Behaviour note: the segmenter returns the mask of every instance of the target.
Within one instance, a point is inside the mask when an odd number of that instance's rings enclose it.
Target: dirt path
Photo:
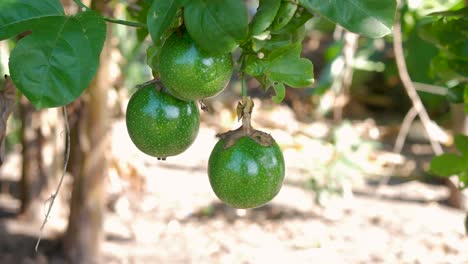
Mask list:
[[[116,180],[111,174],[109,185],[110,193],[124,190],[124,195],[117,196],[110,204],[105,224],[106,240],[104,247],[105,263],[318,263],[468,263],[468,239],[463,230],[463,212],[448,208],[434,201],[447,195],[444,188],[413,182],[386,187],[388,198],[382,199],[363,193],[346,200],[334,199],[326,209],[315,205],[313,192],[296,185],[285,184],[279,195],[267,206],[252,210],[233,210],[218,202],[210,188],[206,173],[206,164],[210,152],[215,143],[215,129],[203,127],[195,143],[187,152],[163,162],[159,162],[140,153],[130,144],[123,122],[118,122],[114,128],[114,153],[119,153],[118,160],[128,162],[140,169],[145,181],[141,191],[126,187],[124,182]],[[48,263],[47,259],[31,253],[34,238],[39,227],[12,220],[0,220],[2,228],[0,251],[0,263]],[[47,235],[58,236],[65,226],[65,218],[58,212],[48,228]],[[294,153],[286,151],[285,158],[288,165],[287,176],[296,179],[303,178],[295,166],[297,161],[287,161],[295,158]],[[417,198],[407,201],[408,196]]]

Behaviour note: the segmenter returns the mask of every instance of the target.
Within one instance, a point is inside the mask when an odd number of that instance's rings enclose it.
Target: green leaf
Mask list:
[[[178,10],[182,5],[183,0],[154,0],[148,12],[147,21],[147,26],[153,42],[159,42],[161,37],[166,30],[169,29],[174,22],[174,20],[178,18],[177,16]]]
[[[296,3],[285,1],[283,1],[277,14],[271,26],[273,31],[274,30],[279,30],[286,26],[294,16],[298,7]]]
[[[466,7],[456,10],[446,10],[448,11],[434,12],[427,15],[429,16],[468,16],[468,7]]]
[[[281,28],[281,29],[276,31],[272,31],[272,34],[282,34],[296,31],[300,28],[308,21],[314,16],[303,8],[299,8],[296,12],[294,16],[285,27]]]
[[[461,84],[459,84],[450,88],[448,88],[447,95],[446,94],[447,99],[450,103],[459,104],[464,102],[464,92],[467,87],[468,89],[468,85],[459,83]]]
[[[0,40],[6,39],[23,32],[32,29],[32,20],[39,18],[50,16],[64,15],[64,11],[62,6],[60,0],[37,0],[33,1],[29,0],[0,0]]]
[[[309,10],[309,11],[316,12],[334,22],[339,24],[350,31],[361,34],[367,37],[374,38],[379,38],[391,33],[396,9],[396,0],[350,0],[299,0],[300,4]]]
[[[432,31],[435,36],[440,42],[441,44],[445,45],[449,45],[460,42],[466,42],[468,38],[468,30],[467,26],[468,20],[467,18],[453,19],[441,18],[433,23],[432,27]]]
[[[279,103],[282,102],[285,97],[286,93],[286,89],[283,83],[273,82],[273,85],[272,83],[275,92],[275,96],[272,97],[272,99],[275,103]]]
[[[459,173],[465,170],[465,166],[464,161],[462,157],[451,153],[447,153],[433,158],[430,165],[430,172],[443,177],[448,177]]]
[[[264,72],[272,81],[283,82],[292,87],[299,88],[309,86],[314,82],[313,73],[313,66],[311,60],[300,58],[301,48],[300,42],[292,45],[285,46],[272,52],[265,61],[266,67]]]
[[[145,0],[138,0],[132,5],[127,7],[127,11],[130,18],[134,21],[135,21],[146,24],[147,22],[148,13],[152,3]],[[148,35],[149,34],[148,29],[147,27],[140,27],[136,29],[137,34],[137,38],[139,42],[143,42]]]
[[[284,46],[293,44],[298,43],[302,43],[306,35],[305,27],[303,26],[302,26],[297,29],[293,31],[289,32],[285,32],[281,34],[275,34],[270,36],[272,37],[268,40],[266,40],[262,50],[264,53],[268,53]]]
[[[243,1],[235,0],[219,0],[215,1],[207,0],[192,0],[187,3],[184,10],[184,17],[185,25],[190,35],[199,46],[207,52],[214,54],[225,53],[233,51],[246,36],[248,31],[248,18],[246,8]]]
[[[468,64],[463,60],[452,59],[448,59],[443,53],[439,53],[439,55],[435,56],[432,60],[430,66],[430,73],[434,76],[436,76],[442,80],[448,81],[451,80],[457,80],[461,82],[465,82],[468,81]]]
[[[468,157],[468,136],[462,135],[463,134],[459,134],[455,135],[455,145],[458,150],[465,155],[467,155]]]
[[[465,86],[464,97],[464,110],[465,114],[468,114],[468,84],[466,88]]]
[[[301,49],[301,43],[296,43],[278,48],[267,55],[263,60],[251,55],[246,57],[244,71],[248,74],[255,77],[262,85],[267,90],[271,85],[275,90],[276,96],[273,97],[273,100],[278,103],[284,99],[285,93],[285,84],[295,88],[305,87],[310,85],[314,82],[313,73],[313,65],[311,61],[300,57]]]
[[[36,108],[54,107],[68,104],[77,98],[87,87],[95,75],[99,64],[99,56],[103,46],[106,34],[106,27],[103,17],[94,11],[87,11],[74,16],[54,16],[37,19],[31,35],[26,36],[17,44],[10,57],[9,66],[12,80],[20,91],[27,97]]]
[[[263,32],[272,24],[281,5],[281,0],[260,0],[258,9],[250,24],[251,35],[255,36],[260,34]]]

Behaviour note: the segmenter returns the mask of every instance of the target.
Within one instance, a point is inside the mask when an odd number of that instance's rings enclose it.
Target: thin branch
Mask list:
[[[425,92],[444,96],[448,94],[448,89],[443,87],[438,86],[429,84],[414,82],[413,83],[414,87],[415,85],[416,90]]]
[[[338,91],[335,96],[333,113],[333,117],[335,121],[341,121],[343,114],[343,110],[348,102],[349,98],[349,91],[352,84],[354,70],[353,66],[358,45],[359,36],[356,34],[348,31],[344,31],[342,37],[344,41],[343,53],[344,63],[343,69],[337,82],[333,84],[338,86]]]
[[[40,243],[43,235],[43,231],[45,226],[46,225],[53,206],[56,199],[58,195],[64,180],[67,169],[69,159],[70,155],[70,131],[67,111],[65,106],[62,107],[63,113],[64,123],[66,130],[66,145],[64,162],[63,171],[56,189],[54,194],[53,194],[49,197],[50,203],[46,214],[42,224],[40,228],[40,232],[39,237],[35,246],[35,251],[37,252]]]
[[[414,107],[412,107],[407,113],[404,119],[398,134],[393,150],[394,153],[396,153],[400,154],[402,150],[411,126],[416,117],[417,117],[418,113]],[[386,175],[380,180],[376,189],[375,188],[375,193],[379,193],[380,189],[388,183],[390,179],[390,175]]]
[[[397,153],[401,153],[402,150],[411,125],[416,117],[417,117],[418,113],[415,108],[416,107],[412,107],[407,113],[404,119],[401,127],[398,134],[393,150],[393,152]]]
[[[431,120],[423,104],[409,75],[406,64],[404,54],[402,41],[401,22],[400,23],[401,14],[400,10],[401,6],[401,0],[400,0],[398,5],[397,12],[394,25],[394,35],[393,42],[396,61],[397,66],[400,77],[408,95],[412,102],[413,106],[417,112],[419,116],[427,134],[431,144],[433,150],[435,154],[439,155],[443,153],[443,149],[437,140],[435,139],[430,131],[431,125]]]
[[[124,25],[132,27],[146,27],[146,25],[142,23],[136,22],[127,21],[113,18],[108,17],[104,17],[104,20],[108,22]],[[87,11],[92,10],[92,9],[87,6],[79,0],[73,0],[78,6]]]

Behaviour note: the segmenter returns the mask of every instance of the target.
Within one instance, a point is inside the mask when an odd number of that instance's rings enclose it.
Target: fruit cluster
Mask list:
[[[233,72],[232,53],[220,54],[210,54],[199,48],[188,32],[182,29],[174,32],[165,42],[160,51],[157,65],[152,65],[152,69],[158,68],[159,79],[138,89],[132,96],[128,104],[126,114],[126,122],[129,135],[134,144],[144,153],[162,159],[182,153],[192,145],[198,133],[200,122],[200,114],[195,101],[217,95],[227,86]],[[209,156],[208,173],[211,186],[218,198],[230,206],[237,208],[250,208],[262,206],[274,198],[280,190],[284,178],[285,168],[283,156],[279,147],[270,135],[252,128],[250,122],[253,104],[249,97],[243,97],[238,107],[238,113],[244,124],[239,129],[218,135],[220,139]]]

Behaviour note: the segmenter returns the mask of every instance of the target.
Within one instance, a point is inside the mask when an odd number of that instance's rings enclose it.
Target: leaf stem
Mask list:
[[[106,17],[104,17],[104,20],[109,22],[112,23],[124,25],[132,27],[146,27],[146,25],[142,23],[136,22],[134,22],[122,20]]]
[[[113,18],[108,17],[104,17],[104,20],[111,23],[119,24],[128,26],[133,27],[146,27],[146,25],[142,23],[136,22],[127,21]],[[91,9],[79,0],[73,0],[79,7],[88,11],[93,10]]]
[[[88,7],[83,3],[79,0],[73,0],[78,6],[86,10],[92,10]]]

